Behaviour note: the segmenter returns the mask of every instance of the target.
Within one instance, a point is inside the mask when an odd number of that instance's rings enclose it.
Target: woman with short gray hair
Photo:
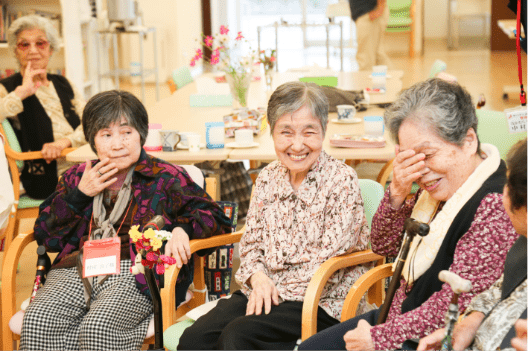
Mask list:
[[[7,118],[14,130],[23,151],[41,151],[44,159],[38,160],[26,161],[21,177],[21,181],[27,194],[32,198],[44,199],[52,193],[58,183],[58,176],[72,166],[60,157],[62,150],[69,147],[77,147],[83,145],[85,141],[80,123],[80,119],[85,103],[83,97],[64,76],[47,73],[48,64],[52,54],[60,49],[58,34],[49,19],[34,15],[19,18],[12,23],[8,31],[8,44],[11,52],[13,52],[20,66],[20,72],[0,81],[0,122]]]
[[[460,312],[464,311],[473,297],[486,290],[501,276],[507,252],[518,237],[502,203],[502,193],[505,182],[506,168],[496,147],[490,144],[480,144],[476,133],[477,121],[470,95],[460,85],[433,78],[415,85],[403,92],[385,113],[385,120],[396,142],[396,156],[393,162],[393,179],[372,221],[371,243],[373,252],[386,257],[397,257],[402,246],[404,222],[408,217],[430,225],[429,234],[424,237],[416,236],[411,245],[404,267],[399,287],[394,296],[385,323],[377,324],[380,308],[346,321],[317,334],[300,345],[299,350],[333,349],[370,350],[417,349],[409,339],[418,339],[445,325],[445,316],[453,294],[451,287],[437,279],[440,270],[448,270],[473,283],[471,291],[459,295],[458,302]],[[421,187],[415,195],[410,193],[414,181]]]
[[[299,82],[291,82],[278,87],[269,100],[267,114],[278,160],[265,167],[257,178],[246,221],[246,230],[240,242],[241,265],[235,277],[242,287],[228,299],[219,301],[216,308],[197,320],[180,338],[179,349],[293,349],[301,334],[303,301],[309,282],[320,265],[329,258],[349,252],[367,249],[369,233],[356,173],[352,168],[326,154],[322,148],[328,117],[328,101],[318,86]],[[317,316],[318,329],[322,330],[338,323],[346,294],[352,285],[371,265],[366,264],[340,270],[329,280],[322,293]]]

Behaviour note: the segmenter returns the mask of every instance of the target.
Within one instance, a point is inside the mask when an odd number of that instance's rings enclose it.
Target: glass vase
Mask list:
[[[232,72],[226,73],[226,80],[229,86],[231,94],[233,98],[235,108],[247,108],[247,102],[249,89],[252,78],[251,71],[245,71],[243,72]]]
[[[273,71],[273,69],[271,68],[265,70],[265,81],[267,90],[272,90]]]

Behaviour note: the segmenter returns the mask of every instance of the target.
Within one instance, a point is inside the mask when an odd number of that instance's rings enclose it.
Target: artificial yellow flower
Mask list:
[[[129,229],[129,234],[133,241],[133,242],[137,242],[142,236],[142,234],[138,231],[139,225],[135,225],[137,226],[131,226],[130,231]]]
[[[155,251],[162,247],[162,240],[161,240],[158,238],[154,237],[150,239],[150,245],[151,245],[153,250]]]
[[[155,232],[152,228],[148,228],[143,234],[143,236],[147,239],[151,239],[155,237]]]

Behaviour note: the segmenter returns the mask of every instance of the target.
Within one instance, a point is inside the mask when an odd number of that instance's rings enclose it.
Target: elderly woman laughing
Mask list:
[[[302,303],[311,278],[322,263],[331,257],[368,248],[369,234],[356,173],[353,169],[327,155],[322,149],[328,118],[328,103],[326,97],[317,86],[300,82],[282,84],[272,95],[268,104],[268,118],[278,160],[264,168],[257,179],[246,222],[247,229],[240,243],[241,266],[235,277],[243,287],[226,300],[220,300],[215,308],[186,329],[180,340],[179,349],[293,349],[301,333]],[[322,330],[338,323],[342,306],[348,290],[358,277],[368,270],[367,266],[355,266],[335,273],[324,288],[318,310],[318,329]]]

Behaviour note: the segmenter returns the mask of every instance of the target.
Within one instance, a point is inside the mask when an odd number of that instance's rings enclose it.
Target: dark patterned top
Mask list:
[[[507,252],[518,237],[502,204],[502,194],[490,193],[482,199],[468,231],[459,239],[454,254],[453,262],[449,270],[463,278],[471,281],[473,287],[471,292],[461,294],[458,299],[459,309],[461,313],[465,310],[472,298],[486,290],[502,275]],[[445,315],[452,297],[452,290],[448,284],[443,284],[442,289],[434,294],[418,308],[403,314],[401,310],[402,304],[406,297],[405,291],[406,281],[402,279],[401,284],[393,299],[386,323],[372,327],[371,332],[372,339],[376,350],[395,349],[400,347],[405,340],[423,337],[445,326]],[[407,201],[398,209],[393,209],[389,201],[389,191],[388,189],[373,219],[371,237],[372,249],[375,253],[386,256],[396,256],[401,245],[403,224],[406,218],[410,217],[418,195]]]
[[[172,231],[176,226],[184,229],[191,239],[205,238],[225,233],[231,232],[230,222],[221,209],[200,186],[193,182],[191,178],[184,169],[148,155],[142,150],[132,178],[132,195],[135,204],[131,207],[132,223],[140,225],[139,231],[156,215],[162,215],[165,219],[165,230]],[[90,219],[92,214],[93,198],[85,195],[77,188],[85,168],[85,163],[72,166],[61,178],[55,192],[40,205],[40,211],[34,227],[35,237],[39,244],[44,244],[48,252],[60,252],[54,262],[58,262],[64,257],[80,248],[82,236],[88,232]],[[144,277],[138,274],[136,278],[138,287],[145,294],[149,294]],[[135,245],[130,245],[132,262],[136,258]],[[178,281],[184,278],[181,271]],[[93,165],[99,161],[92,161]]]

